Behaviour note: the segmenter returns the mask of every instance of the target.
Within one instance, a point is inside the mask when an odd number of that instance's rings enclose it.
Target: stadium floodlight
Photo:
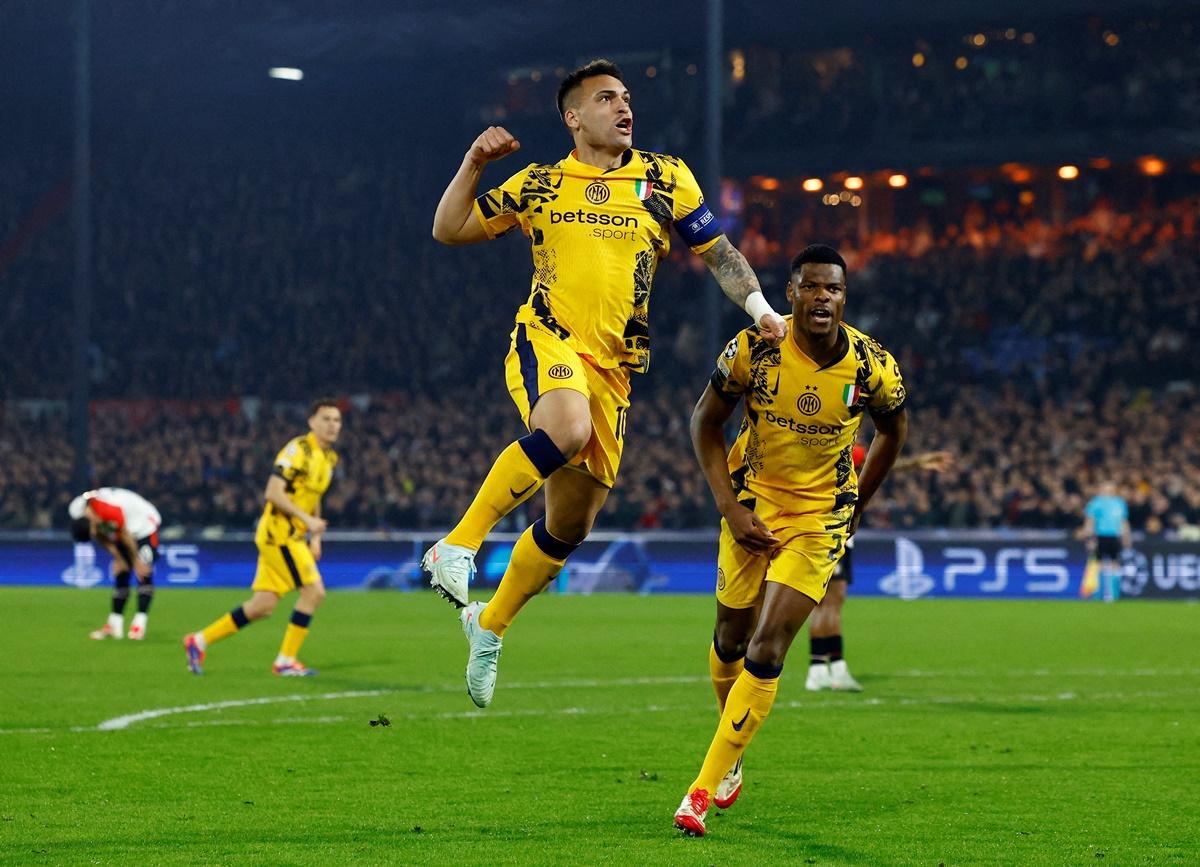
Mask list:
[[[908,178],[903,174],[897,173],[889,176],[888,181],[889,186],[897,189],[905,187],[908,182]]]
[[[852,190],[859,190],[863,188],[864,184],[863,178],[858,176],[850,176],[845,179],[844,184],[847,189]]]
[[[819,192],[824,186],[823,181],[819,178],[808,178],[803,181],[802,186],[803,189],[808,192]]]
[[[1155,156],[1149,155],[1139,158],[1138,163],[1139,168],[1142,173],[1149,176],[1155,176],[1162,175],[1166,170],[1166,163],[1161,159]]]
[[[304,74],[302,70],[298,68],[286,67],[273,67],[268,70],[269,76],[273,78],[294,81],[298,81],[302,80]]]
[[[1077,166],[1071,165],[1063,165],[1058,170],[1058,176],[1064,180],[1071,180],[1076,179],[1079,175],[1079,170]]]

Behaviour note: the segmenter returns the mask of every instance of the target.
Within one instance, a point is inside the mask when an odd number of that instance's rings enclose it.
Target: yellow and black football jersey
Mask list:
[[[792,517],[810,519],[814,531],[829,530],[848,520],[857,497],[857,478],[852,457],[854,443],[865,410],[878,418],[900,411],[907,397],[899,368],[892,356],[876,341],[843,322],[840,340],[846,349],[837,360],[821,368],[801,350],[790,336],[774,349],[752,326],[737,335],[720,355],[710,383],[719,396],[731,402],[745,398],[743,423],[727,458],[737,499],[768,521]]]
[[[703,253],[721,237],[720,223],[706,205],[692,171],[676,157],[629,149],[620,168],[605,170],[580,162],[573,153],[551,165],[532,164],[476,200],[475,211],[490,239],[519,227],[532,242],[533,272],[531,295],[516,316],[517,323],[535,324],[558,336],[580,354],[588,356],[601,368],[624,366],[643,372],[649,367],[649,301],[651,284],[658,262],[669,252],[671,223],[694,252]]]
[[[322,449],[311,432],[288,442],[276,457],[273,474],[282,477],[286,484],[286,494],[290,500],[307,513],[313,514],[330,485],[338,457],[332,449]],[[282,544],[292,539],[303,538],[308,531],[302,522],[285,514],[268,502],[258,524],[255,541],[260,544]]]

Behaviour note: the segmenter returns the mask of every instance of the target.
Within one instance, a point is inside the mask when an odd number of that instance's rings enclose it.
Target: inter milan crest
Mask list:
[[[806,385],[805,391],[797,400],[797,407],[800,412],[806,416],[812,416],[818,413],[821,409],[821,402],[819,397],[816,393],[816,386]]]
[[[610,192],[607,185],[599,181],[593,181],[585,190],[585,196],[590,203],[596,205],[604,204],[610,198]]]
[[[555,364],[549,368],[547,372],[550,377],[554,379],[568,379],[573,375],[573,371],[570,366],[563,364]]]

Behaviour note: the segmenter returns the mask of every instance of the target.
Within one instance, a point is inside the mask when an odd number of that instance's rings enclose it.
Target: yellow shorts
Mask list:
[[[836,566],[844,551],[844,535],[815,532],[805,528],[771,529],[775,536],[781,539],[781,544],[768,556],[753,555],[737,544],[726,522],[722,519],[719,546],[717,586],[716,595],[719,602],[727,607],[741,609],[753,607],[757,602],[767,580],[793,588],[820,604]]]
[[[519,323],[512,334],[512,345],[505,361],[506,381],[511,396],[527,428],[531,411],[541,395],[553,389],[568,388],[588,396],[593,434],[586,446],[568,465],[585,471],[606,487],[613,487],[622,453],[630,390],[630,374],[626,368],[599,368],[588,358],[579,354],[557,337],[531,325]]]
[[[257,543],[259,555],[252,590],[272,592],[280,596],[321,580],[315,561],[307,543],[301,539],[280,545],[265,543]]]

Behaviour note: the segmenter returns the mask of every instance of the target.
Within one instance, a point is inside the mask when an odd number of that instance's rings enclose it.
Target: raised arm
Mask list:
[[[519,142],[502,127],[488,127],[474,142],[463,158],[463,162],[445,190],[435,212],[432,234],[437,241],[449,245],[471,244],[487,240],[488,235],[472,211],[484,166],[489,162],[501,159],[520,148]]]
[[[761,333],[772,346],[778,345],[787,334],[787,323],[777,315],[763,296],[757,276],[743,255],[724,235],[713,246],[700,255],[727,297],[749,314]]]
[[[721,398],[710,384],[701,396],[691,417],[690,434],[694,450],[719,511],[725,519],[736,541],[750,553],[763,554],[780,543],[756,514],[737,501],[726,461],[726,445],[724,437],[724,426],[732,414],[735,405]]]
[[[862,515],[870,501],[895,463],[907,437],[907,411],[901,408],[897,413],[873,419],[875,430],[863,467],[858,479],[858,497],[850,527],[850,534],[856,532]]]

